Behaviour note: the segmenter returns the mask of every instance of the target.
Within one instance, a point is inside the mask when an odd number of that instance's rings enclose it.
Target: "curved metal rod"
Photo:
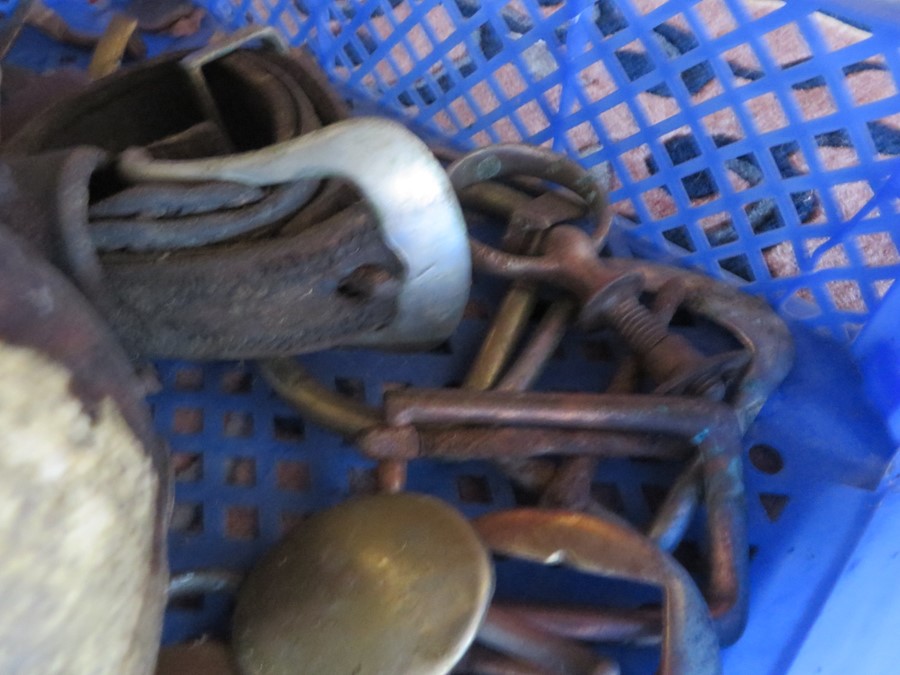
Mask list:
[[[613,642],[638,645],[659,645],[662,634],[662,618],[659,607],[625,608],[611,608],[576,605],[528,603],[496,603],[492,606],[506,608],[541,629],[559,636],[594,642]],[[600,514],[601,518],[609,518],[608,514]],[[634,529],[628,522],[625,527]]]
[[[319,425],[343,435],[352,437],[382,424],[384,420],[381,410],[354,400],[347,396],[335,392],[325,387],[298,362],[291,358],[278,358],[259,361],[260,373],[273,390],[303,413],[304,417]]]
[[[449,179],[426,145],[399,123],[384,119],[363,117],[339,122],[305,135],[255,151],[226,156],[179,161],[154,159],[141,149],[129,149],[120,156],[119,172],[131,181],[175,181],[190,182],[221,180],[260,186],[291,182],[302,179],[338,176],[352,181],[361,191],[377,217],[385,242],[405,267],[406,278],[398,299],[397,316],[389,325],[360,340],[359,344],[388,346],[411,346],[436,343],[448,337],[461,319],[470,286],[471,269],[465,221]]]
[[[590,648],[576,641],[561,637],[540,629],[513,610],[492,604],[488,611],[476,637],[478,642],[494,650],[519,660],[539,666],[542,671],[556,675],[619,675],[620,671],[617,663],[598,654]]]
[[[545,564],[563,564],[587,573],[661,586],[664,591],[664,627],[660,670],[660,675],[718,675],[721,671],[718,642],[704,601],[689,575],[672,559],[639,533],[620,524],[581,513],[532,509],[518,509],[489,514],[476,519],[473,524],[485,543],[494,553]]]
[[[489,649],[475,643],[463,658],[450,673],[469,675],[546,675],[545,669],[529,664]]]
[[[646,533],[649,539],[655,542],[663,551],[670,552],[677,548],[691,524],[701,501],[703,474],[703,457],[699,454],[679,476],[668,492],[662,504],[657,511]]]
[[[612,223],[605,192],[598,184],[596,178],[585,168],[567,156],[544,148],[524,144],[513,143],[491,145],[468,153],[451,164],[446,172],[458,193],[473,185],[508,177],[531,177],[545,180],[569,189],[584,200],[590,217],[597,227],[591,237],[600,245],[605,241]],[[514,223],[531,230],[528,215],[523,213],[519,218],[524,222]]]

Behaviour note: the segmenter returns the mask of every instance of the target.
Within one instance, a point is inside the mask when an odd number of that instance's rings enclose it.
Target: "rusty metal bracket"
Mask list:
[[[715,675],[721,672],[718,643],[702,597],[688,574],[672,559],[635,531],[597,517],[565,511],[518,509],[485,515],[475,520],[474,525],[489,548],[496,554],[547,564],[562,564],[592,574],[652,584],[664,588],[664,626],[660,675]]]

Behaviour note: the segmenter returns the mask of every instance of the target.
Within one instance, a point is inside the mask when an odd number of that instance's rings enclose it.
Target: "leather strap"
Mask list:
[[[0,211],[8,213],[27,201],[29,217],[10,217],[10,226],[38,245],[53,262],[70,275],[107,318],[128,349],[141,355],[183,358],[258,358],[362,342],[393,320],[404,268],[379,235],[375,219],[349,188],[338,181],[303,180],[272,187],[255,188],[219,181],[192,184],[161,182],[126,184],[116,174],[111,158],[128,147],[141,146],[157,159],[183,159],[221,155],[264,147],[298,136],[346,117],[346,110],[313,62],[301,52],[288,56],[269,51],[239,50],[206,65],[202,73],[220,113],[221,127],[210,120],[179,63],[181,54],[167,56],[106,78],[35,118],[6,145],[3,167],[17,184],[11,195],[0,195]],[[90,145],[106,152],[74,147]]]

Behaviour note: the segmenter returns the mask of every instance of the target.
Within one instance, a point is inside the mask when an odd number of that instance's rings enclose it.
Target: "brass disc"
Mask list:
[[[488,553],[469,522],[447,504],[428,496],[405,493],[392,495],[384,494],[350,500],[310,518],[287,536],[250,574],[240,591],[234,618],[233,646],[239,668],[244,675],[366,675],[441,674],[449,672],[472,642],[493,592],[493,572]]]

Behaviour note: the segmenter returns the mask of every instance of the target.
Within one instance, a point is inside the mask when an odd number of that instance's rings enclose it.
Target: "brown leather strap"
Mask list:
[[[122,184],[110,159],[124,148],[140,145],[159,158],[201,157],[257,148],[282,141],[346,117],[346,110],[315,65],[301,53],[290,57],[266,51],[240,50],[204,67],[204,75],[218,107],[224,129],[216,126],[204,115],[174,54],[109,77],[37,117],[5,146],[5,167],[18,184],[14,195],[0,196],[0,213],[28,201],[32,216],[12,219],[11,225],[34,242],[92,298],[132,353],[179,358],[250,358],[289,354],[349,343],[391,322],[403,268],[381,239],[370,211],[337,181],[304,181],[261,189],[217,181],[192,185],[164,183]],[[85,143],[105,151],[71,148]],[[40,202],[53,194],[53,205]]]

